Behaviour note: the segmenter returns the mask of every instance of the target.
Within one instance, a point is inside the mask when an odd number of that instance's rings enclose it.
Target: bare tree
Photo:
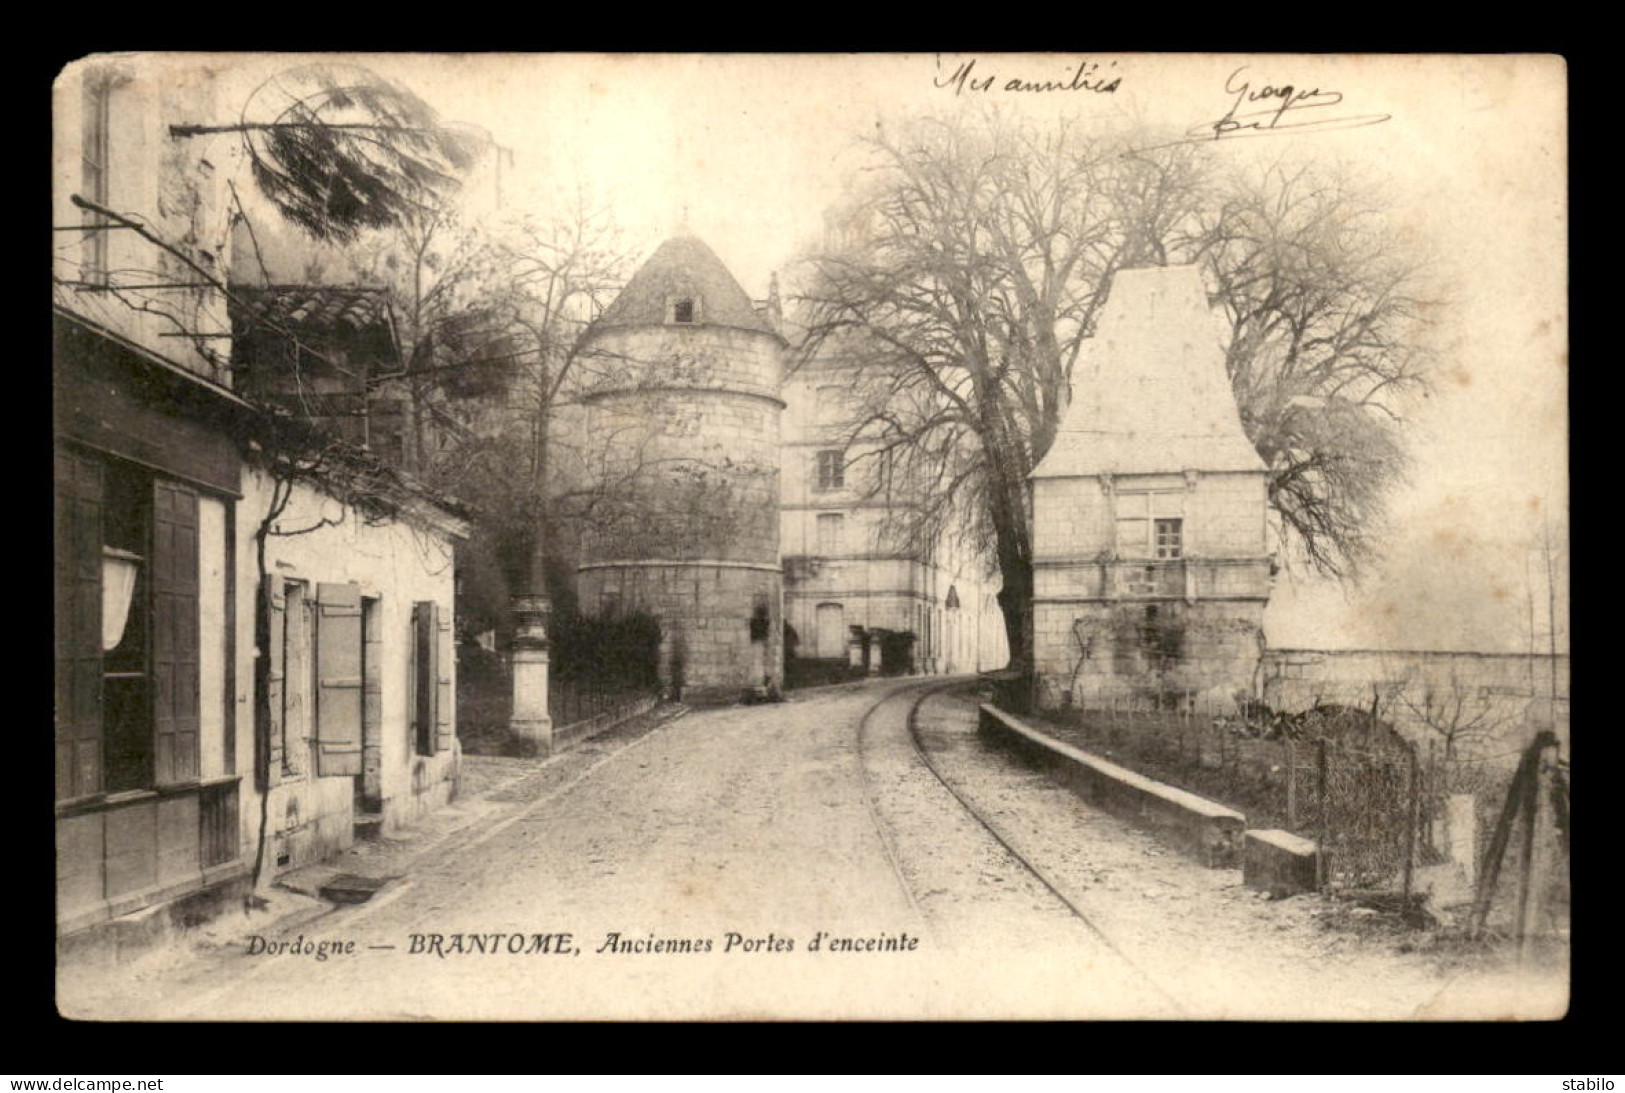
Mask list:
[[[1348,573],[1368,554],[1385,491],[1402,469],[1395,396],[1421,383],[1425,359],[1415,334],[1426,306],[1417,289],[1419,271],[1357,190],[1309,169],[1272,168],[1261,177],[1219,173],[1191,146],[1134,151],[1140,142],[1100,135],[1068,122],[1043,130],[990,113],[969,121],[917,120],[864,140],[873,162],[840,219],[843,230],[811,259],[799,301],[806,330],[800,360],[846,360],[859,370],[864,403],[849,434],[853,450],[890,462],[872,481],[903,482],[919,501],[909,511],[923,541],[958,516],[1004,579],[1000,601],[1015,668],[1029,665],[1032,570],[1026,478],[1051,447],[1071,394],[1073,367],[1118,269],[1139,264],[1201,263],[1231,330],[1226,359],[1245,427],[1271,471],[1270,487],[1286,542],[1324,573]]]
[[[512,323],[512,288],[501,278],[501,252],[482,229],[463,227],[456,206],[421,209],[392,228],[348,249],[352,277],[387,288],[400,358],[397,368],[367,377],[369,402],[395,392],[408,407],[402,461],[412,473],[430,477],[443,446],[430,443],[433,435],[446,433],[470,407],[501,391],[518,355]]]
[[[1255,178],[1237,174],[1219,180],[1190,217],[1196,226],[1172,249],[1184,259],[1200,261],[1213,281],[1213,298],[1231,328],[1225,359],[1245,430],[1270,470],[1269,497],[1280,522],[1287,559],[1300,550],[1316,570],[1329,576],[1357,576],[1379,541],[1386,496],[1407,465],[1399,428],[1404,395],[1424,389],[1430,356],[1424,330],[1431,302],[1424,291],[1424,265],[1387,225],[1378,201],[1334,169],[1276,163]]]
[[[1475,697],[1468,688],[1457,683],[1445,685],[1422,681],[1409,681],[1396,692],[1397,704],[1442,743],[1444,761],[1462,758],[1462,752],[1478,748],[1499,738],[1508,726],[1523,717],[1527,711],[1527,700],[1516,707],[1508,704],[1498,705],[1482,697]]]
[[[438,286],[453,277],[449,292],[426,301],[428,337],[439,339],[424,373],[433,384],[436,377],[467,378],[471,369],[486,373],[492,382],[464,389],[459,414],[472,428],[426,469],[428,480],[473,502],[481,512],[472,555],[500,564],[503,585],[540,595],[548,588],[547,571],[554,564],[549,546],[560,526],[595,517],[606,497],[615,495],[619,484],[614,475],[582,476],[573,457],[558,468],[555,449],[563,445],[569,457],[574,438],[554,436],[556,410],[593,381],[594,365],[583,358],[584,337],[588,327],[621,287],[627,256],[619,231],[608,214],[578,194],[573,203],[549,216],[526,216],[489,229],[477,245],[465,246],[434,282]],[[449,335],[465,331],[459,341]]]
[[[911,123],[894,135],[882,129],[866,142],[878,166],[844,219],[853,227],[841,244],[813,257],[810,284],[799,297],[807,327],[800,354],[848,359],[859,365],[863,405],[856,417],[851,441],[888,465],[874,480],[903,487],[916,504],[906,507],[921,542],[956,516],[969,523],[976,544],[994,558],[1004,583],[999,597],[1014,665],[1029,661],[1032,564],[1026,476],[1053,441],[1069,396],[1072,367],[1103,298],[1100,292],[1126,252],[1101,171],[1108,158],[1099,140],[1068,126],[1044,133],[991,117],[971,127],[930,119]]]

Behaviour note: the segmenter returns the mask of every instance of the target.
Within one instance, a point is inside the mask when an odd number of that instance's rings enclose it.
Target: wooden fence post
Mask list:
[[[1324,737],[1316,740],[1316,758],[1319,805],[1318,830],[1319,856],[1324,874],[1321,879],[1322,887],[1326,886],[1330,879],[1329,844],[1329,796],[1327,743]]]
[[[1542,766],[1546,745],[1538,739],[1534,746],[1535,756],[1526,790],[1526,825],[1517,918],[1518,956],[1520,964],[1527,959],[1530,934],[1535,924],[1539,901],[1537,889],[1541,881],[1541,870],[1536,868],[1536,860],[1540,847],[1537,837],[1541,811],[1539,790]]]
[[[1538,776],[1539,758],[1548,738],[1555,740],[1551,733],[1541,733],[1525,751],[1508,791],[1489,844],[1483,856],[1474,908],[1469,923],[1469,934],[1475,938],[1481,936],[1485,928],[1504,856],[1518,813],[1527,810],[1538,792]],[[1520,948],[1524,909],[1521,893],[1518,912],[1519,918]],[[1532,824],[1528,839],[1533,837]]]
[[[1420,815],[1420,775],[1417,748],[1413,743],[1408,750],[1409,766],[1409,802],[1403,882],[1403,891],[1407,903],[1412,892]]]

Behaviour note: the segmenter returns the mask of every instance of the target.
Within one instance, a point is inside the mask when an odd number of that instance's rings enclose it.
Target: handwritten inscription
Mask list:
[[[1036,78],[1030,73],[1001,79],[1000,75],[984,67],[979,74],[977,58],[959,63],[950,72],[939,54],[936,59],[937,74],[933,79],[933,85],[940,89],[951,89],[954,95],[998,91],[1026,93],[1065,92],[1085,91],[1102,94],[1116,93],[1124,77],[1113,71],[1118,66],[1115,60],[1105,63],[1082,59],[1057,74]]]
[[[1277,84],[1255,82],[1248,74],[1250,66],[1242,66],[1230,74],[1224,85],[1225,94],[1230,97],[1229,109],[1218,120],[1193,126],[1186,134],[1193,138],[1218,140],[1229,138],[1349,128],[1385,122],[1391,117],[1386,114],[1345,114],[1332,110],[1343,102],[1344,94],[1338,90],[1299,86],[1291,83]]]

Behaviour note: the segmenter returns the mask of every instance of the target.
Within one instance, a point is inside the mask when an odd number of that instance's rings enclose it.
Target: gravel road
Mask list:
[[[787,703],[706,711],[615,731],[548,762],[468,759],[464,799],[413,837],[356,846],[335,867],[396,878],[368,903],[340,908],[281,891],[273,902],[279,918],[231,916],[178,946],[110,973],[62,968],[58,1004],[70,1017],[159,1019],[544,1019],[1280,1017],[1361,1019],[1459,1015],[1470,1002],[1503,1017],[1508,998],[1545,1001],[1563,986],[1453,979],[1424,958],[1321,929],[1316,898],[1261,903],[1239,886],[1239,872],[1202,870],[975,741],[974,707],[965,697],[938,693],[920,705],[921,736],[946,775],[1087,915],[1081,919],[981,828],[922,766],[909,738],[907,713],[929,681],[887,681],[798,693]]]

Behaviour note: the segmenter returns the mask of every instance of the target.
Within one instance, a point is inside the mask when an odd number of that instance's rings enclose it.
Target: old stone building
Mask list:
[[[919,543],[912,517],[919,503],[899,476],[886,476],[884,455],[850,440],[859,391],[863,388],[862,363],[828,354],[804,364],[785,384],[786,411],[781,532],[785,571],[785,613],[798,660],[845,664],[871,672],[963,673],[1001,668],[1009,657],[1001,617],[984,563],[950,528]]]
[[[1263,643],[1262,616],[1271,588],[1265,467],[1243,431],[1228,379],[1218,333],[1196,266],[1126,269],[1115,275],[1097,330],[1074,379],[1073,398],[1053,446],[1031,476],[1035,578],[1034,620],[1038,702],[1048,707],[1112,696],[1156,696],[1159,700],[1217,708],[1252,688]]]
[[[584,612],[602,617],[644,609],[662,621],[661,676],[688,701],[729,701],[782,686],[782,595],[779,544],[781,378],[783,338],[776,329],[776,300],[758,309],[708,245],[686,232],[663,242],[592,326],[582,355],[576,411],[560,423],[581,463],[577,471],[604,486],[605,502],[580,547],[578,594]]]
[[[232,178],[248,189],[235,136],[176,134],[172,124],[233,120],[260,74],[189,69],[161,58],[104,55],[70,66],[55,83],[53,169],[53,345],[55,528],[55,795],[57,929],[66,947],[92,943],[104,923],[115,938],[188,922],[282,870],[317,860],[370,829],[399,827],[451,799],[458,774],[452,647],[453,544],[467,529],[456,508],[391,470],[363,448],[257,398],[233,349],[232,299]],[[266,344],[310,341],[282,311],[261,328]],[[262,359],[300,368],[297,353],[269,353]],[[387,355],[389,345],[353,348]]]

